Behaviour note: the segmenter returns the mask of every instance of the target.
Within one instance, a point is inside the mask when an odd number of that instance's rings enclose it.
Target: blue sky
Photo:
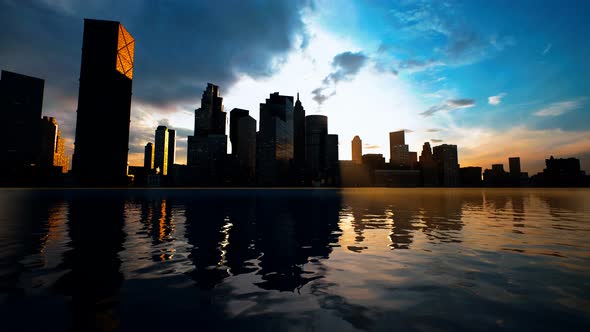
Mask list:
[[[68,151],[73,150],[80,54],[84,18],[120,20],[136,40],[130,147],[130,164],[141,164],[143,145],[153,140],[155,128],[162,123],[178,130],[177,161],[186,161],[186,137],[193,133],[194,113],[207,82],[219,85],[227,112],[236,107],[248,109],[258,119],[259,105],[272,92],[295,96],[298,91],[308,114],[326,114],[329,118],[329,132],[339,134],[341,159],[350,159],[350,142],[356,134],[364,141],[364,153],[383,153],[388,160],[388,132],[405,128],[410,151],[421,151],[423,142],[458,144],[460,165],[490,167],[492,163],[507,163],[508,156],[521,156],[524,170],[533,173],[542,170],[546,157],[580,157],[584,169],[590,170],[590,45],[587,41],[590,31],[590,1],[425,1],[421,0],[371,1],[362,0],[222,1],[218,2],[181,0],[155,1],[0,0],[0,68],[46,79],[43,115],[55,116],[68,142]]]

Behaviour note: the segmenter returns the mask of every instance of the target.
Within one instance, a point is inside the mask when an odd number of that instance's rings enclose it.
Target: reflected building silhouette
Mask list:
[[[84,19],[84,27],[82,51],[74,152],[72,170],[76,175],[80,184],[93,186],[126,185],[131,101],[135,42],[133,38],[121,23],[114,21]]]
[[[67,198],[69,203],[68,214],[68,233],[71,241],[68,245],[70,249],[64,253],[61,268],[67,271],[55,284],[56,290],[68,298],[68,305],[71,312],[71,330],[80,331],[110,331],[115,329],[118,325],[115,312],[119,301],[119,289],[123,280],[123,275],[120,270],[121,266],[121,260],[118,253],[122,250],[126,235],[123,230],[125,207],[125,196],[121,192],[101,191],[69,192]],[[100,208],[96,208],[96,202],[100,202]]]

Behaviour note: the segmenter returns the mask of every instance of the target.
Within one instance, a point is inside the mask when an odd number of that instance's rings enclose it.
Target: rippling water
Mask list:
[[[310,190],[0,190],[0,314],[3,330],[59,331],[162,330],[344,331],[475,331],[496,330],[519,331],[590,331],[590,190],[396,189]]]

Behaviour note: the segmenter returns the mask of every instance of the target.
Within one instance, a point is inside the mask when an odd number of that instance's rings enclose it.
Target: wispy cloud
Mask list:
[[[378,149],[382,147],[380,145],[364,144],[364,149],[372,150],[374,149]]]
[[[336,94],[335,90],[330,93],[326,93],[324,92],[327,88],[320,87],[315,89],[311,92],[313,96],[312,99],[321,105],[322,104],[328,99]]]
[[[435,105],[431,107],[425,111],[420,113],[421,116],[427,117],[431,116],[438,112],[443,111],[451,111],[457,109],[465,108],[469,108],[475,106],[475,99],[450,99],[445,102],[439,105]]]
[[[426,132],[432,132],[430,133],[434,132],[438,132],[442,131],[442,129],[436,128],[430,128],[432,129],[427,129]]]
[[[551,49],[552,47],[552,43],[549,43],[542,52],[542,55],[546,55]]]
[[[417,59],[404,59],[399,64],[399,69],[411,73],[424,71],[430,69],[437,68],[435,67],[445,66],[444,62],[432,59],[425,60]]]
[[[343,80],[351,80],[360,70],[366,63],[369,57],[361,52],[354,53],[349,51],[338,54],[334,58],[332,64],[335,70],[326,77],[323,82],[325,84],[333,83],[337,83]]]
[[[491,105],[498,105],[502,102],[502,98],[506,96],[508,94],[504,93],[500,93],[500,94],[493,96],[488,97],[488,103]]]
[[[431,139],[431,142],[435,143],[439,143],[444,141],[441,139]]]
[[[581,98],[580,99],[570,100],[559,102],[553,103],[533,113],[534,115],[542,117],[554,116],[558,116],[579,108],[583,105],[585,99]]]

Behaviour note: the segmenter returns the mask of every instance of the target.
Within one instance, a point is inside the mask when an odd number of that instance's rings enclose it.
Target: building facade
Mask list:
[[[75,139],[75,147],[73,161],[73,170],[81,185],[123,185],[127,183],[127,169],[132,83],[134,66],[134,52],[135,40],[120,22],[89,19],[84,19],[84,27]]]

